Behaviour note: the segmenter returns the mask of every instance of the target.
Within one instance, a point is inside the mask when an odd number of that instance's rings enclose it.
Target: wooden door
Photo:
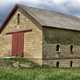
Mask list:
[[[22,32],[16,32],[12,34],[12,56],[23,56],[24,54],[23,55],[24,51],[24,33]]]

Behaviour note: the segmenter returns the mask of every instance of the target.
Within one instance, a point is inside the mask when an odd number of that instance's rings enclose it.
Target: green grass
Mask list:
[[[17,57],[15,58],[0,58],[0,66],[12,66],[13,63],[19,62],[19,64],[24,64],[31,65],[33,67],[40,66],[38,65],[37,64],[32,62],[32,61],[25,58]]]
[[[43,69],[39,68],[27,69],[21,69],[9,67],[0,67],[0,80],[80,80],[80,69],[64,69],[50,68],[41,68]]]
[[[67,69],[63,69],[61,68],[62,69],[58,68],[51,68],[47,66],[43,66],[43,68],[42,68],[39,66],[38,66],[30,61],[25,59],[20,58],[16,58],[12,59],[14,58],[7,59],[4,58],[0,59],[1,62],[5,64],[2,64],[2,66],[0,62],[0,66],[0,80],[80,80],[80,68]],[[28,69],[20,67],[16,68],[15,68],[11,66],[10,66],[15,60],[15,62],[18,61],[21,63],[25,63],[23,64],[29,63],[30,64],[34,64],[34,67],[30,68],[26,68]]]

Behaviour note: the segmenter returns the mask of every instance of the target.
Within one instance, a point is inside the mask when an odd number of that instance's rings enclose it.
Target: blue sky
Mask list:
[[[80,0],[0,0],[0,22],[1,24],[11,9],[14,5],[14,4],[18,3],[21,4],[25,4],[25,5],[39,8],[43,8],[51,10],[55,10],[61,12],[65,14],[71,15],[80,16]]]

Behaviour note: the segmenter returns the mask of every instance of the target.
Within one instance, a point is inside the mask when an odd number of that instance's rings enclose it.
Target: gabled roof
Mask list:
[[[80,19],[76,17],[72,16],[69,16],[58,12],[52,11],[41,9],[30,7],[29,7],[22,5],[16,5],[11,11],[9,15],[5,20],[1,28],[1,32],[7,24],[11,17],[14,15],[15,11],[19,8],[25,11],[26,15],[28,14],[40,24],[42,25],[40,26],[50,27],[54,28],[67,29],[71,30],[80,31]]]

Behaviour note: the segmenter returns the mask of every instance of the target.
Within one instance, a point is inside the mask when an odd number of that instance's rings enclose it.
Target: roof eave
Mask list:
[[[73,31],[80,32],[80,30],[74,29],[63,28],[59,27],[49,26],[43,25],[42,27],[50,28],[63,30]]]

